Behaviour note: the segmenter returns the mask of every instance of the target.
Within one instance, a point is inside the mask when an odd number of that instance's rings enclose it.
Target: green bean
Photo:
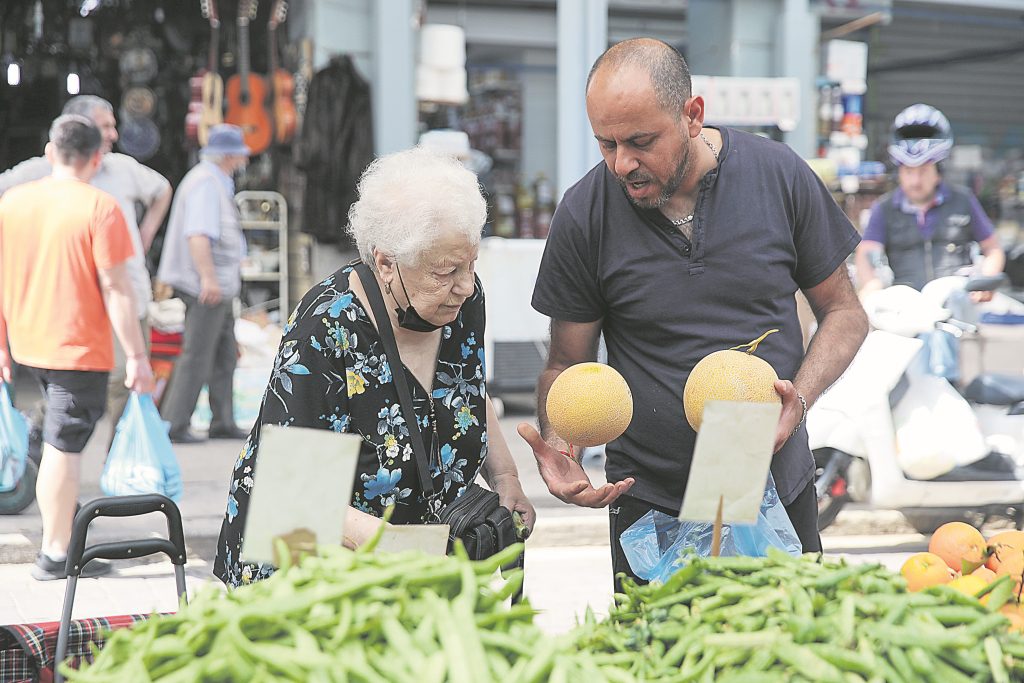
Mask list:
[[[990,667],[994,683],[1009,683],[1010,679],[1003,660],[1003,653],[998,641],[993,636],[989,636],[984,639],[984,651]]]
[[[865,657],[859,652],[823,643],[808,646],[814,652],[823,659],[843,671],[855,672],[869,676],[875,673],[874,662]]]
[[[851,595],[847,595],[842,599],[839,617],[839,627],[838,632],[840,643],[844,646],[849,646],[853,644],[855,637],[855,598]]]
[[[775,646],[776,653],[779,659],[801,672],[806,674],[816,681],[843,683],[840,670],[807,648],[783,642]]]
[[[934,668],[932,679],[938,683],[972,683],[972,678],[963,674],[940,659],[932,659]]]

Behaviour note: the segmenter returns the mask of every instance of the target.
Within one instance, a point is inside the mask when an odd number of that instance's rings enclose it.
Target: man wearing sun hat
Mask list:
[[[245,434],[235,423],[233,409],[233,378],[237,354],[234,332],[233,299],[239,294],[241,283],[240,266],[246,247],[236,203],[233,175],[246,167],[251,151],[244,143],[241,128],[223,123],[211,128],[207,145],[200,150],[201,161],[184,176],[173,200],[157,279],[171,286],[186,306],[183,348],[161,408],[162,416],[170,422],[170,437],[174,443],[192,443],[202,440],[189,430],[189,423],[202,387],[208,384],[211,413],[210,438],[244,438]]]

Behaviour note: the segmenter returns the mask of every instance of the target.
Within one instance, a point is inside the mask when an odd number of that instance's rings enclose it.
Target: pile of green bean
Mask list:
[[[767,558],[695,558],[665,583],[639,587],[627,581],[608,618],[598,623],[590,613],[576,631],[577,648],[608,660],[617,657],[623,668],[606,678],[616,681],[780,682],[804,681],[844,683],[885,682],[895,683],[992,681],[999,683],[1024,680],[1024,636],[1007,631],[1008,620],[971,597],[944,586],[909,594],[901,577],[877,564],[848,565],[773,553]],[[1003,580],[1002,599],[1009,598],[1010,589]]]
[[[515,570],[496,582],[494,572],[521,552],[517,545],[484,562],[472,562],[464,556],[441,558],[416,554],[374,555],[371,546],[357,552],[325,547],[296,566],[285,566],[270,579],[226,593],[210,587],[173,615],[159,616],[111,635],[91,666],[65,672],[72,683],[223,681],[395,682],[628,683],[639,681],[877,683],[992,681],[998,683],[1024,680],[1024,636],[1007,631],[1008,621],[975,599],[944,586],[909,594],[901,577],[878,565],[848,565],[773,553],[767,558],[693,558],[666,583],[639,587],[627,581],[606,619],[599,621],[590,612],[572,632],[559,637],[545,636],[533,622],[535,611],[525,602],[509,606],[508,598],[522,586],[523,572]],[[992,596],[994,604],[1009,598],[1011,581],[1005,578]]]
[[[82,683],[228,681],[251,683],[286,680],[308,682],[383,681],[480,683],[486,681],[537,679],[531,655],[543,636],[533,623],[534,610],[525,602],[509,606],[508,598],[520,588],[524,576],[518,569],[507,573],[505,582],[493,582],[496,568],[513,560],[523,548],[519,544],[483,562],[410,553],[377,554],[324,547],[298,565],[281,569],[268,579],[226,593],[210,586],[175,614],[155,617],[130,628],[113,632],[91,665],[79,671],[64,668],[69,681]]]

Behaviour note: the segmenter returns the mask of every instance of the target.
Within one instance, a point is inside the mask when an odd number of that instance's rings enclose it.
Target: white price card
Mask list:
[[[340,544],[343,538],[345,517],[349,507],[361,440],[358,435],[336,433],[329,430],[266,425],[261,428],[261,437],[240,556],[244,561],[274,563],[274,538],[279,537],[301,544]]]
[[[679,519],[683,521],[715,521],[720,498],[723,502],[723,523],[756,524],[767,480],[781,408],[780,404],[714,401],[705,404],[701,427],[698,433],[687,486]]]
[[[450,531],[450,526],[446,524],[430,524],[428,525],[390,525],[384,531],[376,547],[376,552],[394,553],[415,550],[432,556],[442,556],[446,555]]]

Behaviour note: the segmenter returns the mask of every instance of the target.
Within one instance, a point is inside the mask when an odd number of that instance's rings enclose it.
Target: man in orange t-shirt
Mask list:
[[[0,375],[9,383],[12,357],[40,381],[47,404],[43,433],[44,444],[36,491],[43,527],[42,546],[31,575],[40,580],[62,578],[79,486],[80,455],[104,411],[108,375],[114,363],[112,327],[128,356],[126,386],[143,394],[153,390],[153,378],[135,308],[127,263],[134,250],[125,220],[115,198],[87,184],[101,163],[101,134],[90,119],[69,114],[53,121],[45,154],[54,168],[50,177],[14,188],[0,199]],[[109,566],[93,567],[93,575]]]

